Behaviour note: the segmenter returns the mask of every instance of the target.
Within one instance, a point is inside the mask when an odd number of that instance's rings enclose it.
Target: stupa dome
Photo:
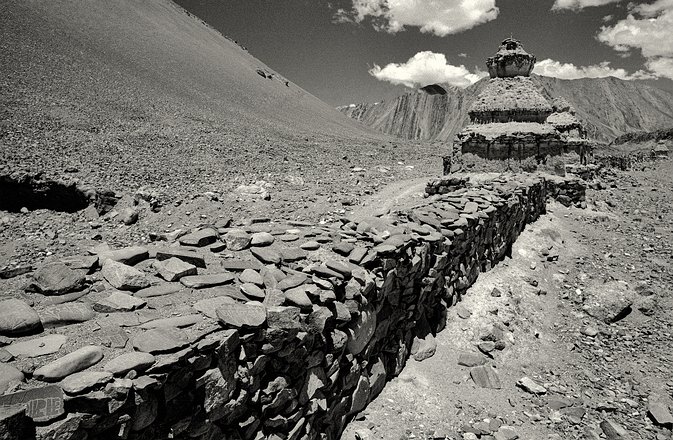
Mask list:
[[[487,59],[487,67],[491,78],[503,78],[521,76],[529,76],[534,66],[536,60],[535,56],[526,52],[520,42],[513,38],[507,38],[501,44],[498,51],[494,56]]]

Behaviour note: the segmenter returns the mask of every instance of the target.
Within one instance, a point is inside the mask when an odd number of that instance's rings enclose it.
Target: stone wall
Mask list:
[[[384,218],[370,218],[358,222],[345,219],[329,227],[293,222],[251,224],[237,228],[217,224],[180,237],[178,233],[157,236],[176,243],[114,250],[99,248],[90,256],[73,256],[40,268],[26,279],[27,293],[0,305],[0,328],[6,353],[0,399],[0,434],[6,439],[197,439],[337,439],[345,424],[381,392],[386,382],[401,372],[410,355],[422,360],[434,353],[433,335],[444,327],[447,307],[454,305],[479,276],[507,255],[520,232],[545,211],[546,187],[542,178],[513,176],[430,197],[412,210]]]
[[[515,138],[509,135],[493,139],[487,139],[482,136],[472,136],[460,140],[460,150],[462,154],[469,153],[491,160],[503,160],[510,159],[523,160],[527,158],[553,156],[574,153],[582,155],[584,148],[585,154],[591,154],[591,147],[589,143],[575,142],[569,142],[565,139],[554,136],[535,135],[531,134]]]

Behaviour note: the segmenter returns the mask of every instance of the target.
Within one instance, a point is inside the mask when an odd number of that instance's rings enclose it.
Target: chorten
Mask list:
[[[536,61],[535,56],[526,52],[520,42],[513,38],[507,38],[502,42],[497,53],[486,62],[490,77],[489,82],[468,110],[470,122],[455,138],[453,147],[454,153],[470,153],[488,159],[516,159],[520,160],[530,157],[535,157],[541,160],[550,155],[559,155],[573,151],[579,152],[583,162],[589,144],[584,129],[566,100],[558,100],[553,104],[548,101],[537,88],[530,76]],[[450,169],[451,159],[448,163]]]

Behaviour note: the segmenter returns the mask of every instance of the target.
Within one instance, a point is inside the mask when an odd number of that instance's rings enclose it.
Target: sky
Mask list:
[[[496,52],[501,41],[511,36],[520,40],[526,50],[538,58],[534,73],[567,79],[614,76],[627,80],[641,81],[673,92],[673,0],[655,0],[635,3],[619,0],[219,0],[174,0],[179,4],[246,48],[254,56],[290,80],[329,104],[336,106],[362,102],[378,102],[431,83],[442,83],[465,87],[485,76],[485,59]]]

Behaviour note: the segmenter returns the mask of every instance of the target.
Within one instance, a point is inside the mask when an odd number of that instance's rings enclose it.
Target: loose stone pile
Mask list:
[[[542,178],[516,176],[501,178],[426,199],[421,206],[392,216],[355,221],[345,218],[333,225],[315,225],[298,222],[272,222],[262,218],[234,229],[227,222],[202,227],[187,234],[157,234],[155,245],[113,249],[101,245],[86,255],[67,256],[12,280],[25,282],[24,290],[0,302],[0,369],[0,431],[6,439],[159,438],[209,439],[216,438],[270,439],[338,438],[345,424],[379,394],[387,381],[400,373],[410,355],[421,360],[434,354],[434,334],[443,328],[447,307],[454,305],[479,274],[506,256],[519,233],[545,210],[546,187]]]
[[[503,41],[497,54],[486,61],[491,78],[488,84],[469,109],[470,124],[457,134],[450,155],[444,161],[445,175],[450,172],[452,158],[460,154],[470,153],[484,158],[499,160],[513,159],[522,160],[530,157],[541,158],[575,152],[580,155],[581,162],[585,164],[592,150],[592,144],[586,137],[586,133],[570,105],[564,99],[558,99],[552,104],[539,92],[529,76],[535,63],[535,57],[524,50],[520,42],[510,37]]]

